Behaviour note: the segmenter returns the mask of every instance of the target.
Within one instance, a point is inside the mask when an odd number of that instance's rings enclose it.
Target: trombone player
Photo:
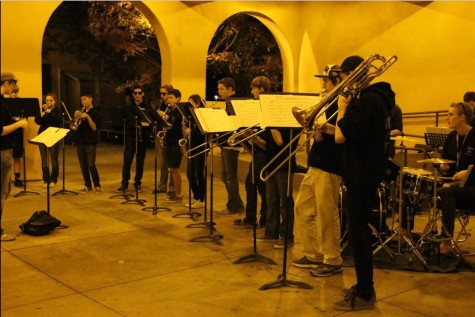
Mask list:
[[[349,56],[341,63],[341,77],[344,83],[345,79],[366,77],[367,81],[359,87],[358,91],[348,92],[354,86],[350,85],[338,91],[338,115],[335,127],[335,142],[343,145],[343,179],[347,188],[346,196],[348,215],[348,236],[354,259],[357,283],[345,292],[344,300],[334,303],[333,308],[337,310],[345,311],[373,309],[376,296],[373,280],[373,266],[372,251],[368,234],[368,224],[376,191],[382,179],[387,161],[387,142],[390,130],[389,118],[395,103],[395,95],[389,83],[381,82],[370,84],[372,78],[369,74],[370,58],[366,61],[359,56]]]
[[[295,206],[295,214],[302,244],[304,256],[293,261],[293,266],[311,269],[310,274],[317,277],[324,277],[340,273],[343,271],[340,243],[340,224],[338,204],[342,170],[341,160],[342,156],[342,146],[335,143],[334,129],[327,128],[325,132],[321,130],[315,135],[311,149],[308,156],[308,164],[309,168],[301,184]],[[331,91],[341,82],[339,65],[326,65],[323,74],[314,75],[323,79],[322,95]],[[338,109],[335,96],[329,102],[323,116],[329,120],[326,125],[336,125],[336,113]],[[326,127],[317,125],[316,129],[324,129]]]

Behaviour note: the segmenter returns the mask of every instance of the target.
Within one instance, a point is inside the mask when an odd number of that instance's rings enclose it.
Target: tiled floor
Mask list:
[[[306,270],[287,266],[287,278],[293,281],[301,281],[313,286],[312,291],[288,287],[264,291],[257,290],[264,284],[276,280],[282,272],[283,251],[274,249],[269,243],[257,243],[258,253],[276,261],[279,265],[270,265],[260,262],[233,264],[238,258],[253,253],[252,230],[236,227],[231,223],[238,216],[215,219],[218,234],[223,234],[222,246],[209,242],[188,242],[192,238],[210,235],[208,228],[186,228],[194,222],[189,218],[172,218],[175,213],[188,211],[180,204],[166,204],[163,194],[158,196],[158,206],[172,207],[172,211],[160,212],[155,216],[142,210],[140,205],[124,205],[120,199],[109,199],[119,185],[122,155],[120,145],[101,145],[98,149],[98,166],[102,181],[103,194],[62,195],[51,197],[51,213],[70,228],[57,230],[45,237],[18,236],[16,241],[1,244],[1,316],[205,316],[336,316],[344,313],[333,310],[332,303],[340,299],[340,290],[355,283],[355,276],[353,267],[345,267],[343,274],[326,278],[312,278]],[[378,301],[373,311],[346,313],[356,316],[469,316],[473,306],[475,274],[468,270],[447,274],[381,269],[375,269],[375,279]],[[18,232],[18,225],[26,220],[34,210],[46,209],[46,196],[40,181],[28,182],[28,189],[40,192],[39,196],[30,195],[13,198],[18,189],[14,189],[4,210],[3,225],[8,233]],[[77,190],[83,185],[74,150],[68,147],[66,189]],[[143,193],[139,197],[147,200],[146,206],[153,206],[153,153],[150,148],[147,158]],[[214,211],[224,208],[226,194],[221,180],[215,175]],[[297,233],[296,245],[289,250],[288,262],[302,255]],[[475,251],[473,237],[461,246],[464,250]],[[416,230],[423,227],[427,216],[418,216]],[[184,180],[185,196],[188,184]],[[240,194],[245,195],[243,185]]]

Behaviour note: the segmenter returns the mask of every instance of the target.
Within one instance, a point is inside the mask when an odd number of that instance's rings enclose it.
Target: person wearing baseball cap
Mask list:
[[[15,142],[12,133],[13,132],[20,128],[25,129],[27,126],[27,120],[23,118],[17,121],[12,118],[4,102],[4,96],[12,94],[13,90],[16,86],[18,80],[12,72],[2,71],[1,74],[1,92],[0,109],[1,113],[0,118],[0,129],[1,141],[0,145],[1,155],[0,165],[1,169],[0,188],[1,197],[0,216],[0,222],[1,220],[4,208],[4,203],[10,192],[10,188],[11,184],[10,179],[12,169],[13,161],[12,155]],[[15,240],[15,237],[4,232],[3,227],[1,230],[1,241],[10,241]]]
[[[368,233],[368,224],[373,207],[373,201],[376,191],[382,180],[388,159],[388,154],[386,150],[386,141],[390,131],[389,120],[391,112],[395,104],[395,94],[388,82],[378,82],[361,89],[356,94],[347,96],[340,94],[338,98],[338,115],[335,130],[335,142],[343,144],[343,178],[346,188],[346,197],[348,221],[348,240],[353,252],[357,283],[345,292],[344,299],[332,305],[335,309],[345,311],[373,309],[376,296],[373,280],[373,262],[371,245]],[[349,56],[341,63],[341,76],[344,81],[364,60],[359,56]]]

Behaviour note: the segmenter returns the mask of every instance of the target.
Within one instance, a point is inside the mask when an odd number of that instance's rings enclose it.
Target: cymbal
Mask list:
[[[393,136],[395,137],[390,137],[391,140],[398,141],[405,141],[412,142],[416,143],[421,141],[415,138],[412,138],[404,136]]]
[[[456,161],[444,159],[438,158],[430,158],[432,159],[428,159],[418,160],[417,163],[426,164],[448,164],[453,163]]]

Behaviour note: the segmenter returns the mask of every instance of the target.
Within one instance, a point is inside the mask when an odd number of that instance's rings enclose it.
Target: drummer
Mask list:
[[[441,206],[442,214],[442,223],[443,227],[442,232],[443,236],[448,237],[452,237],[454,232],[455,217],[456,209],[466,209],[475,208],[475,184],[466,184],[462,189],[459,183],[468,176],[467,170],[468,166],[475,164],[475,131],[470,124],[474,114],[474,109],[466,103],[451,103],[448,114],[448,127],[454,129],[447,137],[443,150],[443,158],[454,161],[456,163],[448,164],[442,164],[440,167],[441,171],[453,177],[454,183],[450,186],[441,189],[440,194],[442,202]],[[441,254],[447,254],[452,252],[452,246],[449,240],[442,241],[440,250]]]

